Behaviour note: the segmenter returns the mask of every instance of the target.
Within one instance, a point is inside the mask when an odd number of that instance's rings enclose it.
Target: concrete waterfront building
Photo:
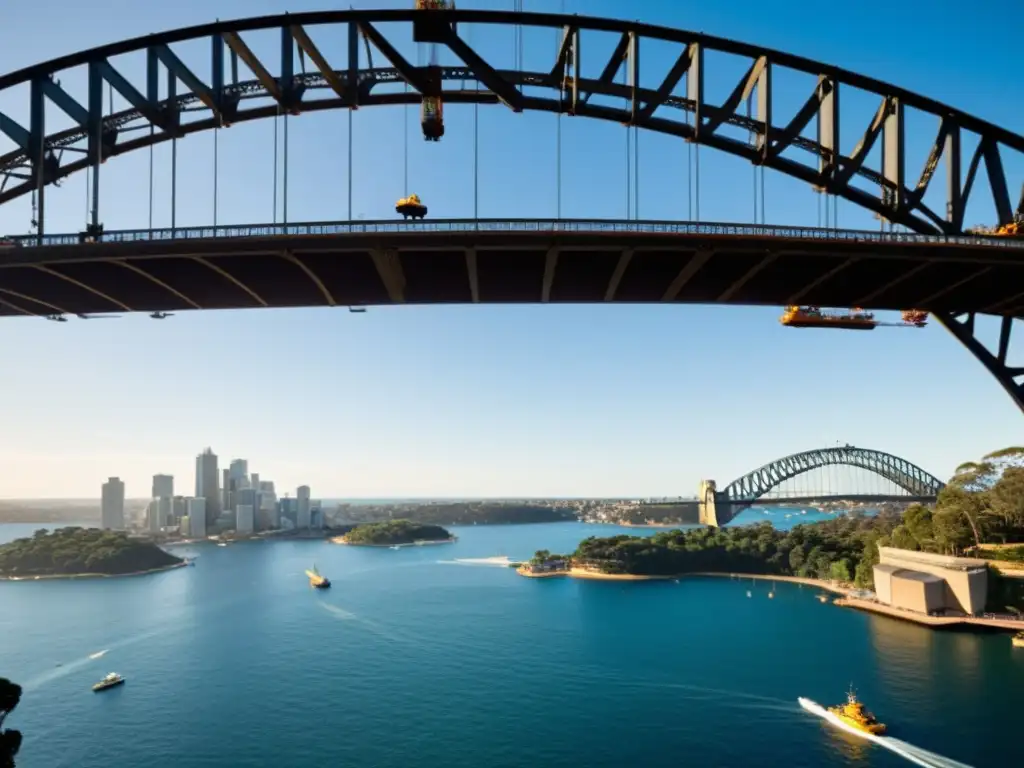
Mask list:
[[[973,615],[982,613],[986,604],[988,571],[986,561],[980,559],[956,557],[879,546],[879,563],[874,566],[875,594],[880,603],[902,609],[922,613],[951,613]]]
[[[110,477],[107,482],[103,484],[101,492],[101,525],[103,529],[112,530],[123,530],[125,526],[124,510],[125,488],[123,481],[116,477]]]
[[[152,498],[170,497],[174,497],[174,479],[172,475],[160,474],[155,474],[152,480]]]
[[[207,534],[206,502],[205,498],[200,497],[196,498],[188,498],[186,501],[187,513],[189,520],[189,534],[191,538],[198,539],[206,538]]]
[[[195,497],[206,499],[207,530],[214,527],[221,513],[218,464],[218,458],[209,447],[196,458],[196,484]]]
[[[222,471],[221,496],[221,501],[222,509],[229,509],[234,508],[230,494],[230,490],[231,486],[229,469],[225,468]]]
[[[307,486],[298,486],[296,494],[296,527],[300,529],[306,529],[310,528],[311,520],[311,509],[310,488]]]

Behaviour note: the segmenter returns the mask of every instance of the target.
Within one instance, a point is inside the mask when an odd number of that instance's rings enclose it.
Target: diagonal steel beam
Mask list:
[[[679,56],[656,91],[655,97],[648,100],[638,113],[638,118],[646,118],[651,117],[658,107],[662,105],[679,83],[689,68],[691,60],[688,45]]]
[[[336,94],[343,99],[347,96],[345,86],[334,70],[329,64],[303,27],[298,25],[292,25],[289,30],[300,50],[304,52],[315,65],[327,83]]]
[[[223,37],[224,42],[231,50],[253,73],[259,82],[274,99],[283,107],[287,106],[285,102],[285,95],[276,78],[273,77],[260,60],[236,32],[224,32]]]
[[[106,301],[120,309],[127,312],[132,312],[134,311],[130,306],[87,284],[77,279],[46,266],[40,265],[31,265],[32,268],[60,279],[84,290]]]
[[[525,101],[521,93],[507,80],[483,59],[452,30],[447,30],[443,37],[445,42],[453,53],[461,59],[473,72],[476,78],[490,90],[503,102],[515,112],[523,111]]]
[[[428,93],[431,89],[429,80],[422,68],[412,66],[384,36],[369,22],[358,22],[358,27],[367,42],[373,44],[392,65],[409,85],[421,94]]]

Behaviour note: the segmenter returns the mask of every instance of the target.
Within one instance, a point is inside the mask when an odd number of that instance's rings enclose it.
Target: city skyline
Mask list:
[[[705,477],[723,484],[782,455],[847,442],[900,455],[945,480],[961,462],[1020,441],[1021,414],[980,364],[935,323],[922,330],[880,329],[867,334],[781,329],[778,307],[468,307],[372,308],[364,314],[327,310],[184,313],[159,322],[136,316],[94,323],[10,319],[0,323],[0,340],[13,364],[5,372],[0,422],[11,439],[0,441],[0,498],[91,498],[113,472],[125,482],[127,498],[144,498],[156,471],[176,476],[178,493],[188,490],[197,445],[220,446],[220,456],[245,455],[287,489],[309,484],[321,498],[552,497],[690,496]],[[768,45],[893,82],[1010,128],[1020,121],[1012,102],[992,95],[1013,92],[1013,32],[957,13],[928,15],[875,2],[808,16],[798,2],[782,3],[770,19],[752,2],[692,8],[655,0],[628,8],[604,0],[524,2],[524,9],[622,16]],[[473,206],[472,109],[446,109],[447,135],[438,145],[422,143],[415,110],[365,108],[354,115],[356,216],[392,219],[395,198],[417,191],[437,215],[470,215]],[[480,215],[518,217],[554,215],[555,117],[480,108]],[[283,12],[282,3],[188,0],[175,6],[125,9],[114,18],[87,17],[38,40],[14,40],[0,52],[2,72],[103,43],[211,20]],[[624,217],[625,130],[583,119],[562,119],[563,216]],[[332,112],[291,119],[290,220],[339,219],[346,214],[346,114]],[[234,126],[219,136],[219,223],[269,221],[273,214],[272,120]],[[685,146],[640,132],[640,217],[680,219],[687,214]],[[701,153],[703,220],[752,220],[751,166],[705,148]],[[145,226],[148,152],[103,164],[100,219],[111,229]],[[179,143],[177,224],[211,224],[213,136],[204,133]],[[804,184],[767,172],[766,223],[817,225],[817,196]],[[49,232],[78,232],[85,220],[85,178],[81,173],[46,195]],[[156,226],[169,223],[169,147],[157,147]],[[70,8],[65,0],[42,0],[21,9],[25,22],[41,28]],[[24,233],[31,217],[28,199],[0,207],[0,233]],[[550,65],[555,43],[526,32],[526,60]],[[936,126],[908,121],[908,145],[923,158]],[[870,215],[840,201],[841,226],[878,229]],[[882,8],[898,46],[871,44]],[[709,88],[717,92],[736,78],[708,61]],[[402,125],[410,129],[409,191],[403,188]],[[511,59],[511,39],[480,43],[497,58]],[[960,40],[964,54],[952,61],[937,39]],[[25,103],[0,97],[0,111],[18,116]],[[1010,179],[1021,178],[1021,158],[1004,158]],[[376,0],[356,7],[408,7],[408,2]],[[969,224],[991,221],[991,211],[971,209]],[[986,318],[980,335],[994,347],[995,324]],[[509,9],[511,3],[475,1],[470,7]],[[327,2],[306,2],[296,11],[335,8]],[[257,35],[248,42],[263,56],[269,44]],[[862,106],[852,93],[843,110]],[[1019,339],[1010,362],[1021,362]]]

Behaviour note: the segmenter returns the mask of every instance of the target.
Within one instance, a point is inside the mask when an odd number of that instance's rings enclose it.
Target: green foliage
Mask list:
[[[666,531],[650,537],[616,536],[604,538],[590,537],[582,542],[573,557],[573,563],[611,573],[628,573],[642,575],[668,575],[692,572],[742,572],[850,580],[853,569],[870,587],[872,559],[877,563],[877,550],[873,545],[895,529],[900,522],[899,515],[890,513],[873,517],[856,515],[816,524],[800,525],[786,532],[776,530],[767,522],[749,526]]]
[[[0,575],[20,577],[87,574],[110,575],[126,574],[180,564],[182,560],[152,544],[132,539],[122,532],[78,527],[64,527],[51,532],[43,530],[36,531],[31,538],[21,538],[0,547]]]
[[[451,533],[441,526],[415,523],[409,520],[402,519],[384,522],[356,525],[346,536],[346,542],[353,544],[376,545],[386,545],[409,544],[418,541],[444,541],[452,539]]]
[[[529,561],[531,565],[541,566],[559,562],[569,562],[571,556],[563,554],[555,554],[546,549],[536,551],[534,557]]]
[[[14,768],[14,759],[20,748],[22,737],[19,731],[11,729],[4,730],[0,729],[0,768]],[[20,686],[5,678],[0,678],[0,727],[2,725],[6,716],[16,708],[20,700],[22,690]]]

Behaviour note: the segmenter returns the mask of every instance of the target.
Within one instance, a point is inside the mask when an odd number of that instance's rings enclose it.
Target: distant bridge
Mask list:
[[[772,489],[803,473],[829,466],[842,465],[867,470],[903,489],[907,494],[899,496],[865,495],[841,496],[846,501],[901,501],[934,502],[945,484],[926,471],[906,460],[886,452],[846,445],[802,452],[781,458],[760,467],[735,480],[719,491],[714,480],[702,480],[698,499],[699,519],[702,524],[714,526],[725,525],[743,510],[758,503],[793,503],[825,500],[820,496],[809,497],[765,498]]]

